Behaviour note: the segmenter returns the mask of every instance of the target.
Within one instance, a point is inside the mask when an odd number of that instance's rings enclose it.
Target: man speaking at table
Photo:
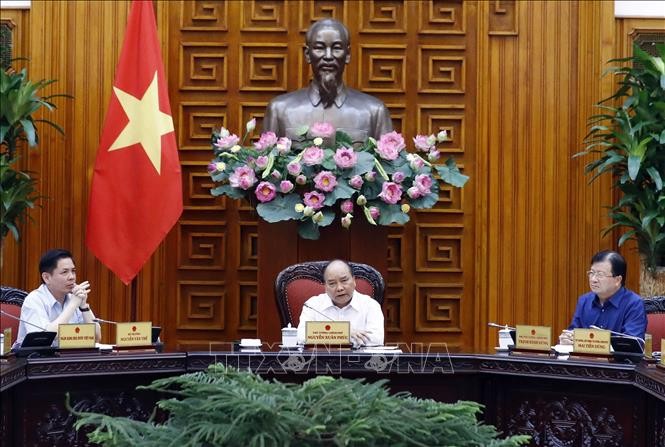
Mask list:
[[[356,284],[349,264],[341,260],[333,260],[326,267],[323,274],[324,278],[325,293],[312,297],[305,302],[300,317],[298,328],[298,338],[300,342],[305,342],[305,327],[307,321],[349,321],[351,341],[355,345],[382,345],[384,340],[384,317],[379,303],[371,297],[360,293],[355,290]]]

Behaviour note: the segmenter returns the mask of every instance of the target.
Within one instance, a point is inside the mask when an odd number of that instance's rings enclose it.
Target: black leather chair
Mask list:
[[[303,304],[308,298],[325,292],[323,272],[329,261],[313,261],[292,265],[280,272],[275,281],[275,291],[282,327],[290,323],[297,328]],[[355,278],[357,291],[372,297],[382,305],[384,297],[385,283],[381,274],[374,268],[365,264],[350,262],[353,274]]]

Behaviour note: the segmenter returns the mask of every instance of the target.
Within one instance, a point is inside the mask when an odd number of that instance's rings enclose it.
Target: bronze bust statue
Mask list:
[[[327,122],[349,134],[355,141],[361,141],[370,136],[378,139],[381,135],[393,130],[389,112],[383,102],[372,96],[345,86],[342,78],[345,67],[350,61],[350,40],[347,28],[339,21],[332,19],[324,19],[314,23],[306,33],[305,61],[312,66],[313,78],[309,87],[275,97],[267,106],[263,123],[264,131],[273,131],[279,136],[293,137],[293,131],[303,125],[310,125],[316,122]]]

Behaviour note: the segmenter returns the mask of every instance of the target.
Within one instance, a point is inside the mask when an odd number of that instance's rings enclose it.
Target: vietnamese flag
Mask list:
[[[133,279],[182,214],[182,197],[181,174],[176,142],[152,1],[134,1],[131,5],[126,34],[118,65],[114,84],[98,150],[92,182],[88,214],[86,242],[91,251],[126,284]]]

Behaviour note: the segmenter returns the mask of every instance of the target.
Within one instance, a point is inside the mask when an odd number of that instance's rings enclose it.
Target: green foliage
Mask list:
[[[476,421],[482,407],[474,402],[443,403],[415,398],[407,393],[390,395],[383,381],[365,383],[361,380],[337,379],[327,376],[320,376],[299,385],[267,381],[249,372],[239,372],[219,364],[210,366],[207,371],[158,380],[143,388],[173,394],[177,397],[158,401],[158,407],[167,412],[170,417],[162,424],[135,421],[127,418],[117,418],[95,413],[73,413],[77,416],[76,429],[89,425],[96,427],[88,439],[106,446],[178,447],[201,446],[419,446],[516,446],[528,442],[529,436],[516,436],[500,440],[494,427]]]
[[[34,207],[34,203],[37,198],[35,191],[35,180],[31,178],[28,173],[13,169],[11,165],[15,160],[9,161],[6,157],[0,156],[0,240],[3,240],[6,235],[11,232],[17,241],[21,237],[16,224],[26,219],[28,209]]]
[[[575,156],[593,153],[599,156],[585,166],[585,173],[592,174],[591,181],[607,172],[615,178],[615,186],[621,190],[622,196],[618,203],[611,207],[609,214],[615,223],[605,230],[605,234],[618,227],[623,231],[619,241],[619,246],[631,239],[636,240],[640,253],[645,257],[647,268],[653,271],[657,265],[665,265],[665,190],[663,186],[665,172],[665,45],[656,45],[659,56],[653,57],[635,45],[633,57],[609,61],[626,63],[630,65],[610,68],[608,72],[621,77],[617,92],[596,104],[603,112],[589,118],[590,129],[585,139],[586,149]],[[610,105],[618,102],[623,102],[617,107]]]
[[[46,119],[37,119],[33,115],[43,108],[52,111],[57,107],[51,100],[60,96],[71,97],[63,94],[56,94],[48,96],[40,96],[40,90],[57,81],[53,80],[41,80],[35,83],[31,82],[27,76],[27,70],[24,68],[18,72],[11,68],[6,71],[0,69],[0,160],[2,168],[2,213],[0,217],[0,244],[10,230],[18,241],[20,235],[18,227],[18,223],[25,220],[28,209],[34,207],[35,195],[35,181],[30,177],[29,173],[15,170],[9,166],[17,160],[17,146],[19,141],[26,141],[31,148],[39,143],[37,123],[42,123],[54,127],[59,133],[64,133],[61,127]]]

